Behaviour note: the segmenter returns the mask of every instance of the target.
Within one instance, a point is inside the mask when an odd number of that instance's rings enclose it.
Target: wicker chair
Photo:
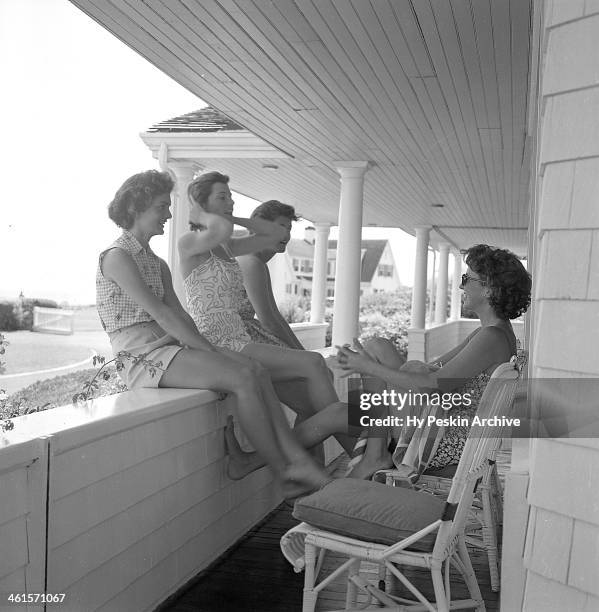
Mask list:
[[[474,497],[475,488],[487,471],[489,451],[494,439],[490,425],[477,425],[472,426],[446,500],[442,514],[428,525],[391,545],[376,543],[370,540],[349,537],[304,523],[284,536],[281,541],[289,543],[292,532],[300,533],[304,541],[304,558],[305,574],[303,612],[314,611],[319,592],[338,576],[347,570],[348,577],[346,611],[356,606],[357,589],[361,589],[388,609],[411,609],[443,612],[453,609],[474,608],[484,612],[485,606],[469,556],[465,539],[465,528]],[[481,400],[477,414],[481,419],[502,415],[513,401],[519,373],[513,364],[503,364],[495,370]],[[415,598],[396,597],[371,584],[359,573],[362,560],[372,562],[392,574]],[[401,570],[400,565],[430,569],[436,602],[430,603]],[[461,574],[469,590],[470,599],[452,601],[449,580],[450,564],[454,566]],[[350,557],[342,565],[317,583],[323,553],[328,550]],[[432,534],[436,534],[432,551],[422,552],[413,548]],[[400,503],[402,496],[416,494],[406,489],[396,488],[393,494]],[[381,487],[377,483],[358,481],[361,486]],[[375,504],[377,495],[370,496]],[[326,495],[327,487],[319,494]]]
[[[495,437],[490,445],[485,472],[476,490],[466,530],[466,544],[485,550],[487,554],[491,587],[492,591],[496,592],[500,591],[500,567],[498,547],[499,528],[502,524],[503,518],[503,497],[502,488],[497,469],[496,460],[501,441],[500,437]],[[436,475],[432,473],[423,473],[416,482],[406,481],[397,470],[379,470],[375,476],[379,481],[383,479],[388,486],[407,486],[430,493],[447,499],[452,483],[453,474]],[[528,352],[521,350],[511,362],[521,374],[527,363]]]

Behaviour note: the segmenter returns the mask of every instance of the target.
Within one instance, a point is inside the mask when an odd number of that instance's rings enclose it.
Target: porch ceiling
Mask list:
[[[263,172],[260,160],[207,160],[231,174],[233,189],[261,200],[284,196],[313,221],[337,219],[339,179],[333,165],[336,160],[369,160],[372,164],[365,181],[364,223],[400,227],[412,234],[415,225],[429,224],[438,229],[437,240],[444,236],[461,248],[483,240],[525,251],[528,217],[529,148],[525,139],[530,60],[531,0],[145,0],[71,0],[78,7],[181,84],[288,157],[276,161],[282,172]]]

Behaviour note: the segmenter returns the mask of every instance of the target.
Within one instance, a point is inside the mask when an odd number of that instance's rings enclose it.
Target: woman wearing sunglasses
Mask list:
[[[453,406],[446,416],[464,417],[463,422],[468,422],[476,412],[485,387],[496,367],[516,356],[517,342],[510,321],[524,313],[530,305],[531,278],[516,255],[506,250],[484,245],[475,245],[465,252],[467,272],[462,275],[460,287],[464,293],[463,310],[477,314],[481,325],[460,344],[433,363],[405,362],[389,340],[376,338],[354,351],[347,347],[340,347],[338,355],[339,365],[348,375],[355,372],[369,379],[366,385],[377,391],[385,387],[418,390],[436,389],[442,392],[455,392],[469,399],[469,405]],[[466,425],[447,426],[432,458],[426,461],[429,470],[439,470],[458,463],[469,429]],[[364,455],[349,476],[368,479],[377,470],[391,467],[394,463],[401,462],[401,455],[393,457],[387,448],[387,439],[381,436],[369,438]]]
[[[363,377],[364,391],[377,392],[388,388],[419,392],[437,390],[442,393],[454,392],[470,399],[469,405],[453,406],[446,416],[463,417],[464,422],[475,414],[484,389],[496,367],[516,354],[517,343],[510,321],[526,311],[530,303],[531,278],[516,255],[506,250],[477,244],[466,251],[465,258],[468,268],[460,286],[464,293],[463,308],[478,315],[481,325],[459,345],[439,358],[435,363],[405,362],[392,343],[386,339],[375,338],[362,347],[356,340],[353,351],[349,346],[339,347],[337,358],[339,366],[346,374],[359,373]],[[335,432],[348,432],[348,409],[346,404],[336,403],[301,424],[294,430],[300,442],[308,448]],[[390,452],[387,436],[378,431],[367,440],[365,453],[348,476],[359,478],[369,478],[377,471],[401,463],[402,451]],[[427,468],[437,470],[458,464],[469,428],[463,425],[446,427],[432,459],[426,458]],[[245,473],[257,468],[258,457],[240,453],[230,437],[229,448],[234,450],[232,461],[243,464]]]

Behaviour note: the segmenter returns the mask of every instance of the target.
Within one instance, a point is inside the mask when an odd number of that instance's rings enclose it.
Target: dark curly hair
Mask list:
[[[491,291],[489,302],[498,316],[508,319],[516,318],[525,312],[530,304],[532,279],[530,275],[526,270],[518,257],[510,251],[482,244],[471,247],[464,252],[466,264],[479,275]]]
[[[255,208],[251,215],[251,218],[259,217],[266,220],[273,221],[279,217],[286,217],[292,221],[296,221],[300,218],[296,214],[293,206],[282,203],[277,200],[270,200],[265,202],[264,202]]]
[[[174,181],[168,173],[155,170],[150,170],[130,176],[118,190],[108,207],[108,215],[118,226],[124,229],[130,229],[135,221],[135,213],[144,212],[151,204],[153,199],[157,196],[171,192],[174,187]]]

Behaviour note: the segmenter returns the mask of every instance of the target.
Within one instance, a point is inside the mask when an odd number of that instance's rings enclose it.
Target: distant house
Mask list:
[[[312,290],[314,247],[314,228],[307,227],[304,239],[291,239],[284,254],[278,254],[268,263],[275,299],[278,303],[291,295],[310,297]],[[360,295],[368,295],[373,293],[394,291],[401,286],[393,253],[388,240],[381,239],[377,240],[361,240],[361,274]],[[336,268],[337,240],[329,240],[327,259],[327,283],[326,296],[329,303],[333,302]]]

